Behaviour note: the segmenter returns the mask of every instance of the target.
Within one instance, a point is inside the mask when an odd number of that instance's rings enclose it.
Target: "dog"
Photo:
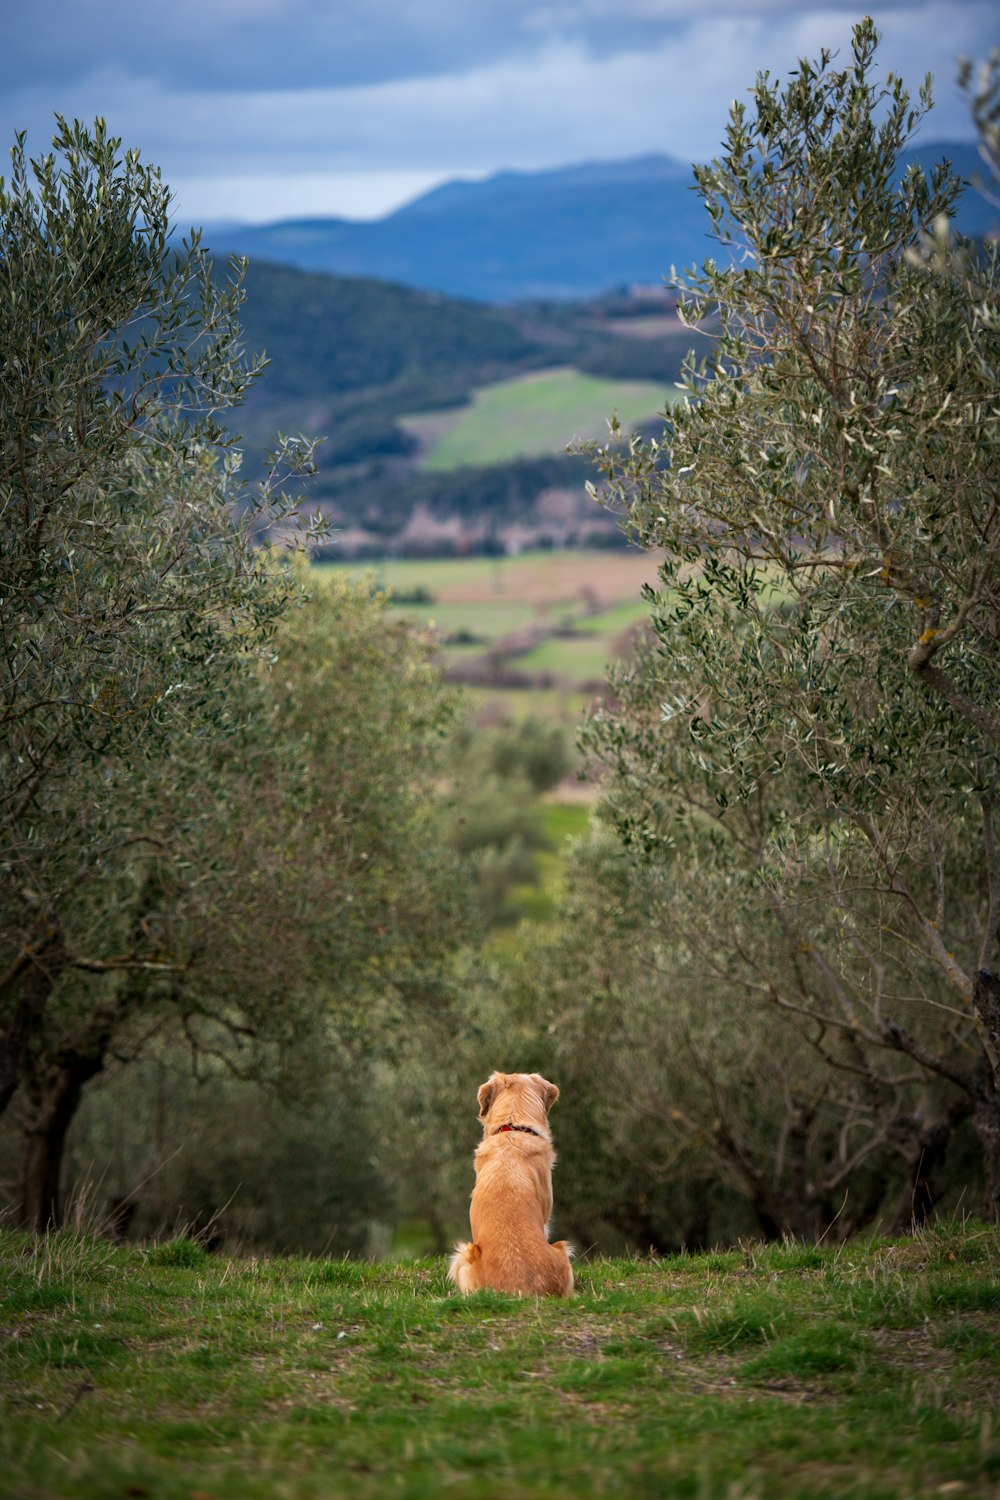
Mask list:
[[[564,1241],[548,1243],[547,1230],[553,1202],[551,1177],[555,1156],[548,1124],[548,1112],[559,1095],[559,1087],[536,1074],[510,1074],[495,1072],[477,1091],[483,1138],[474,1155],[476,1182],[471,1198],[470,1215],[472,1242],[458,1245],[449,1263],[449,1275],[463,1294],[486,1288],[518,1295],[571,1295],[574,1284],[570,1246]]]

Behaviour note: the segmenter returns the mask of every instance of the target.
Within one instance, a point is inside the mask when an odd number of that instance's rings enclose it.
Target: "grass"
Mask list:
[[[994,1496],[1000,1477],[1000,1442],[995,1425],[1000,1382],[1000,1237],[994,1228],[949,1226],[903,1241],[834,1248],[748,1246],[724,1255],[580,1263],[577,1296],[568,1302],[454,1295],[439,1260],[399,1265],[209,1258],[187,1242],[145,1251],[60,1235],[41,1241],[0,1233],[4,1336],[0,1369],[0,1494],[13,1500],[155,1495],[160,1500],[246,1500],[309,1497],[589,1500],[593,1497],[855,1497]]]
[[[562,889],[567,857],[566,844],[568,840],[582,836],[586,832],[590,817],[590,804],[589,800],[580,802],[548,801],[543,805],[543,826],[549,847],[537,853],[538,880],[535,884],[516,886],[511,894],[518,904],[523,918],[531,921],[548,922],[554,917]],[[498,950],[511,946],[513,931],[501,929],[496,932],[494,941]]]
[[[477,721],[487,724],[499,722],[518,722],[530,717],[564,726],[567,731],[576,731],[585,712],[589,712],[594,706],[596,696],[572,685],[562,685],[549,688],[468,688],[467,692],[475,710]]]
[[[352,577],[367,577],[377,586],[404,598],[424,591],[424,602],[396,605],[398,616],[441,633],[444,666],[459,670],[498,651],[513,669],[535,679],[532,687],[480,686],[469,689],[472,699],[488,717],[503,716],[518,719],[530,715],[575,726],[593,700],[595,684],[602,682],[626,632],[648,616],[648,607],[641,598],[641,585],[657,581],[657,557],[634,550],[593,551],[569,549],[526,552],[515,557],[443,559],[387,559],[375,565],[351,565],[346,570]],[[538,634],[536,646],[504,656],[511,639],[530,630]],[[571,625],[572,636],[558,633]]]
[[[533,674],[545,674],[559,681],[577,684],[601,684],[605,678],[608,665],[615,655],[611,642],[600,634],[584,634],[570,636],[552,635],[518,659],[518,666]]]
[[[536,616],[536,609],[528,603],[511,599],[487,597],[473,605],[467,602],[396,606],[397,612],[408,619],[438,631],[446,638],[465,632],[484,642],[498,641],[507,635],[530,627]]]
[[[643,582],[656,583],[658,558],[654,553],[624,548],[611,550],[543,549],[523,552],[516,556],[409,559],[388,558],[374,563],[318,564],[319,571],[334,567],[356,578],[370,578],[377,586],[399,594],[412,594],[419,588],[425,589],[433,601],[425,605],[403,607],[403,613],[421,616],[445,604],[483,605],[511,602],[554,611],[578,602],[585,591],[594,595],[601,609],[637,599]]]
[[[429,470],[448,470],[464,466],[498,463],[524,456],[538,456],[562,451],[577,439],[606,438],[610,416],[616,411],[625,430],[652,416],[679,393],[654,381],[621,381],[590,376],[569,368],[556,368],[498,382],[476,392],[470,405],[447,413],[432,413],[405,418],[405,426],[429,447],[422,465]]]
[[[623,633],[641,622],[648,622],[650,615],[649,605],[643,599],[626,599],[616,605],[576,622],[575,628],[581,635],[617,635]]]
[[[585,833],[589,822],[590,810],[588,805],[552,801],[545,804],[543,818],[544,831],[554,850],[558,853],[559,846],[567,839],[579,837]],[[558,861],[560,870],[562,867],[561,856]]]

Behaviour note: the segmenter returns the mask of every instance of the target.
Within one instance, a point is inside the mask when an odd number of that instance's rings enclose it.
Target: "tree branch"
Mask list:
[[[924,642],[920,639],[910,651],[908,661],[917,679],[939,695],[968,723],[995,744],[1000,745],[1000,717],[987,711],[960,689],[949,676],[933,663],[933,642]]]
[[[886,1045],[913,1058],[927,1071],[947,1079],[975,1099],[981,1095],[981,1089],[975,1077],[950,1064],[947,1059],[925,1047],[896,1022],[890,1019],[883,1023],[881,1030]]]

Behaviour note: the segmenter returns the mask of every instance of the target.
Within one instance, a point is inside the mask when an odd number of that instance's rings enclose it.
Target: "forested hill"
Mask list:
[[[374,277],[492,303],[589,297],[626,283],[659,284],[672,267],[699,263],[718,249],[707,233],[709,222],[689,166],[667,156],[653,155],[629,161],[596,163],[543,172],[503,172],[482,182],[451,182],[381,219],[367,224],[329,218],[304,219],[256,226],[206,228],[206,240],[213,248],[315,270]],[[982,169],[973,144],[930,142],[900,156],[900,172],[916,161],[926,168],[945,157],[967,179]],[[964,234],[982,235],[997,225],[998,211],[978,194],[967,192],[957,221]]]
[[[266,381],[270,399],[309,399],[401,383],[414,377],[446,377],[464,388],[471,376],[477,380],[520,364],[539,354],[539,343],[524,332],[517,320],[496,310],[441,295],[371,279],[306,272],[254,260],[247,271],[243,323],[252,349],[266,349],[273,357]]]
[[[573,411],[545,454],[524,447],[503,462],[473,457],[463,471],[428,473],[429,446],[404,419],[414,414],[451,412],[492,384],[556,366],[610,381],[651,381],[668,393],[693,338],[679,323],[660,275],[672,262],[705,255],[714,247],[701,233],[707,215],[685,169],[665,157],[533,174],[502,174],[485,183],[449,183],[374,226],[322,221],[252,230],[240,248],[251,252],[244,320],[248,349],[267,352],[272,362],[239,418],[250,468],[278,430],[323,435],[319,474],[308,495],[340,529],[339,548],[375,552],[393,548],[502,545],[526,527],[537,541],[549,533],[538,525],[539,502],[554,492],[579,496],[578,522],[559,533],[563,540],[593,537],[595,507],[582,501],[586,462],[557,455],[579,428]],[[979,162],[973,147],[937,144],[922,148],[922,165],[948,155],[959,174],[972,176]],[[968,232],[983,232],[998,211],[971,189],[964,196],[959,222]],[[262,256],[328,263],[347,262],[396,281],[297,268]],[[569,299],[567,289],[604,285],[626,289],[586,299]],[[413,284],[421,281],[459,287],[463,297]],[[509,297],[545,287],[552,295],[514,302]],[[617,406],[617,390],[608,390],[606,416]],[[415,517],[425,517],[420,541],[412,535]]]
[[[493,307],[365,278],[346,278],[256,261],[249,266],[242,318],[247,349],[268,354],[271,364],[236,417],[251,474],[276,432],[302,432],[325,439],[316,454],[321,471],[307,490],[308,503],[321,508],[338,529],[339,554],[378,553],[395,548],[434,550],[504,545],[513,527],[534,529],[537,541],[553,533],[537,526],[538,501],[560,491],[560,511],[576,510],[580,522],[563,522],[554,540],[580,540],[598,530],[607,541],[618,535],[611,517],[596,514],[582,487],[592,473],[586,459],[568,459],[562,450],[578,429],[579,414],[571,409],[558,419],[546,452],[513,443],[505,460],[470,458],[465,469],[427,473],[427,446],[405,418],[431,413],[431,427],[470,402],[476,391],[555,369],[599,381],[602,422],[618,404],[619,381],[655,383],[656,391],[669,389],[694,336],[677,319],[673,301],[663,290],[582,302]],[[411,534],[415,514],[430,518],[418,540]]]

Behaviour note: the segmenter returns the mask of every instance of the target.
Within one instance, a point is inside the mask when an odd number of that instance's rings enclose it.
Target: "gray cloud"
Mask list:
[[[171,0],[171,4],[142,7],[129,0],[103,0],[99,8],[74,0],[35,0],[31,6],[9,7],[4,26],[4,56],[8,78],[63,86],[109,72],[152,80],[169,89],[219,88],[230,91],[340,87],[471,70],[505,59],[516,61],[543,47],[575,42],[596,58],[639,50],[708,23],[750,21],[781,26],[810,16],[858,18],[858,0],[703,0],[693,7],[689,0],[437,0],[340,0],[316,6],[315,0]],[[953,0],[942,8],[958,26],[966,17],[981,31],[996,10],[991,0]],[[920,27],[924,7],[909,0],[882,0],[873,8],[880,16],[901,15]]]
[[[295,0],[182,0],[150,10],[106,0],[99,13],[67,0],[38,0],[29,15],[10,18],[5,39],[7,86],[0,101],[0,122],[9,140],[14,128],[27,128],[36,149],[51,131],[52,110],[85,119],[104,113],[114,131],[160,165],[192,218],[224,211],[262,219],[290,212],[375,212],[435,179],[508,167],[531,168],[660,150],[691,160],[715,153],[731,99],[746,95],[759,68],[779,75],[824,46],[845,47],[858,7],[837,1],[701,0],[557,0],[352,0],[320,7]],[[884,35],[882,59],[915,88],[929,68],[938,76],[932,133],[946,138],[969,134],[968,115],[954,88],[954,59],[960,51],[981,57],[1000,37],[992,0],[889,0],[872,8]]]

